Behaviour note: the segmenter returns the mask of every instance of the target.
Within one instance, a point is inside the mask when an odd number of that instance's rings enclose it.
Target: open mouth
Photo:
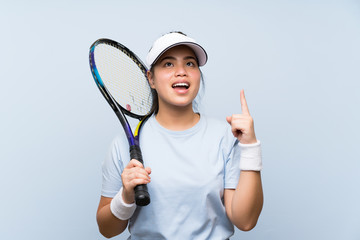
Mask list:
[[[187,83],[176,83],[172,85],[172,88],[177,88],[188,89],[190,85]]]

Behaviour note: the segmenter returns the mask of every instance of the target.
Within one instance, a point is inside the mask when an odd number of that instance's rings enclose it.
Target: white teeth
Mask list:
[[[171,86],[173,87],[184,87],[188,88],[190,86],[186,83],[176,83]]]

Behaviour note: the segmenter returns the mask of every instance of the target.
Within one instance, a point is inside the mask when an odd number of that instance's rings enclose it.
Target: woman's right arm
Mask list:
[[[121,220],[115,217],[112,213],[110,209],[110,205],[112,198],[105,197],[101,196],[97,212],[97,221],[100,233],[105,237],[108,238],[118,235],[123,232],[126,228],[128,223],[128,220]]]
[[[112,208],[114,211],[114,205],[110,207],[113,198],[105,197],[101,196],[101,197],[97,212],[97,221],[100,233],[105,237],[110,238],[114,236],[118,235],[123,232],[126,228],[129,220],[120,220],[130,218],[134,210],[128,209],[124,209],[124,204],[131,204],[135,202],[135,194],[134,189],[136,185],[143,184],[148,184],[150,181],[151,168],[147,167],[144,170],[142,163],[134,159],[132,159],[125,168],[121,174],[122,190],[115,197],[115,212],[123,214],[119,215],[120,219],[113,214],[111,210]],[[123,204],[119,204],[119,198],[123,199],[121,200]]]

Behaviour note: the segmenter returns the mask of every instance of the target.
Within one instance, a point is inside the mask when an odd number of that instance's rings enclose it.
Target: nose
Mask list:
[[[187,74],[186,70],[184,66],[180,65],[181,66],[177,66],[175,74],[176,76],[180,76],[180,77],[182,76],[186,76]]]

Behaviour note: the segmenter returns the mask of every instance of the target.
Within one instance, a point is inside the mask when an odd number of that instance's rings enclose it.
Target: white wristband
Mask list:
[[[239,163],[240,170],[261,171],[262,169],[261,145],[260,141],[257,141],[257,143],[251,144],[245,144],[237,143],[240,147],[241,151],[240,158],[240,165]]]
[[[133,214],[136,208],[136,203],[128,204],[123,201],[122,194],[123,190],[122,186],[119,192],[118,192],[112,200],[110,204],[110,209],[113,215],[119,219],[122,220],[128,220]]]

